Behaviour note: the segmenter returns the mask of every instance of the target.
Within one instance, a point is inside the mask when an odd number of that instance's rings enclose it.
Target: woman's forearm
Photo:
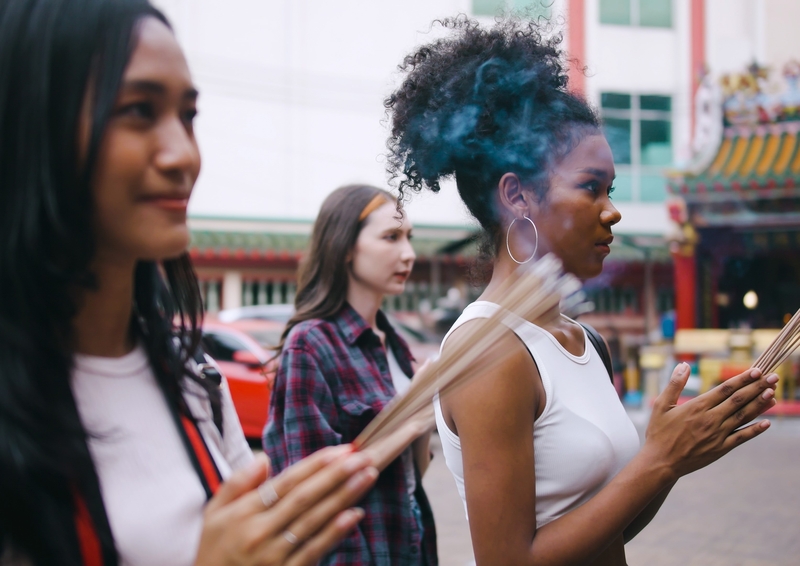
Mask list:
[[[675,483],[669,485],[658,494],[624,531],[624,541],[626,544],[638,535],[652,520],[658,512],[669,494]]]

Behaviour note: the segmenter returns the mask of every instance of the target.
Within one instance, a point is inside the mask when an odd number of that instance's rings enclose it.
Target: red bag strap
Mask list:
[[[222,481],[221,475],[200,431],[193,419],[185,415],[180,415],[181,428],[186,442],[189,449],[188,451],[193,464],[200,478],[208,500],[218,491]]]
[[[75,507],[74,520],[78,538],[79,546],[82,562],[84,566],[103,566],[104,562],[101,544],[93,521],[87,507],[84,499],[77,490],[74,490],[74,503]]]
[[[181,435],[187,447],[191,461],[198,474],[208,499],[212,497],[218,490],[222,482],[221,476],[215,462],[195,421],[186,415],[180,415],[179,419]],[[74,489],[74,503],[75,507],[74,520],[83,566],[104,566],[103,549],[96,528],[83,496]]]

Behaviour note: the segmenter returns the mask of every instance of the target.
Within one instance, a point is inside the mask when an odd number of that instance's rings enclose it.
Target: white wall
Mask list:
[[[203,169],[189,209],[193,216],[217,216],[308,219],[315,217],[321,202],[330,191],[344,183],[361,182],[387,186],[383,158],[387,133],[382,102],[398,79],[397,65],[414,46],[431,40],[436,34],[427,33],[434,18],[455,14],[468,10],[470,0],[413,0],[385,2],[362,0],[157,0],[173,22],[201,92],[197,132],[203,154]],[[463,225],[470,221],[452,185],[435,198],[415,199],[408,212],[415,223]]]
[[[355,181],[387,186],[383,160],[387,135],[382,101],[398,81],[397,64],[413,47],[433,39],[437,32],[429,32],[432,19],[470,11],[470,0],[154,0],[172,19],[201,91],[197,130],[204,158],[203,170],[189,210],[195,216],[313,219],[323,198],[335,187]],[[599,0],[586,0],[587,96],[598,105],[600,91],[670,94],[673,98],[673,147],[677,162],[689,160],[690,88],[690,0],[673,0],[673,28],[665,29],[599,25]],[[707,58],[713,73],[738,72],[755,58],[780,66],[791,56],[800,56],[800,33],[795,32],[800,16],[800,0],[706,0]],[[408,210],[416,224],[464,225],[470,222],[452,184],[447,184],[440,195],[415,197]],[[619,230],[637,232],[645,225],[658,232],[667,224],[660,204],[621,205],[625,218]],[[566,0],[555,0],[552,12],[561,17]]]
[[[775,66],[778,71],[790,59],[800,60],[800,34],[797,29],[800,24],[800,0],[761,0],[764,15],[763,50],[763,61]]]
[[[757,58],[757,46],[758,25],[761,21],[760,0],[706,0],[706,50],[709,66],[715,75],[741,71]]]

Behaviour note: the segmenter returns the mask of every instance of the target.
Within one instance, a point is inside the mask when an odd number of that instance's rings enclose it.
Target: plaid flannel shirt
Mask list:
[[[301,322],[292,329],[283,348],[273,389],[269,417],[262,441],[276,473],[324,447],[352,442],[357,436],[395,394],[385,351],[378,337],[367,322],[347,303],[338,314],[328,319],[315,319]],[[355,531],[341,542],[321,563],[330,566],[437,565],[436,538],[432,511],[424,492],[418,470],[415,497],[422,513],[422,533],[412,510],[402,461],[399,457],[381,473],[375,486],[358,505],[365,509],[365,516]],[[383,314],[378,312],[378,327],[386,334],[386,341],[404,372],[412,376],[412,357],[406,343],[394,331]]]

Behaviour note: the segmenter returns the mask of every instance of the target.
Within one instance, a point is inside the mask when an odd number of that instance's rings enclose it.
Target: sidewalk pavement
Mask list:
[[[795,566],[800,564],[800,419],[773,418],[771,429],[758,438],[738,448],[719,461],[679,481],[655,519],[626,549],[629,566]],[[424,485],[433,508],[437,526],[440,566],[467,566],[473,563],[469,532],[463,507],[453,479],[445,465],[438,436],[433,434],[432,445],[435,457],[424,479]],[[630,415],[642,436],[649,416],[648,411],[630,411]]]

